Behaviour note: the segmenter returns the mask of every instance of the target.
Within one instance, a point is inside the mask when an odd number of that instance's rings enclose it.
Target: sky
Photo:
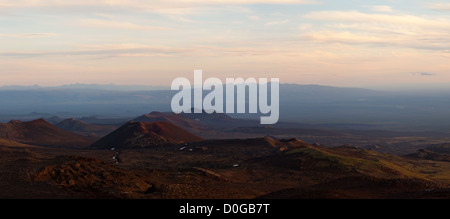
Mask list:
[[[203,69],[203,77],[217,77],[223,80],[228,77],[280,78],[281,83],[315,84],[348,87],[385,88],[450,87],[450,0],[379,0],[213,0],[209,1],[189,0],[157,0],[153,1],[137,0],[76,0],[0,0],[0,85],[28,85],[55,86],[65,84],[84,83],[170,86],[172,80],[178,77],[193,78],[194,69]]]

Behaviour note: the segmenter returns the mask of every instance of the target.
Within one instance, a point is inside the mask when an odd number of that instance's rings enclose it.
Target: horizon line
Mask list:
[[[6,85],[0,85],[0,90],[10,90],[33,89],[69,88],[71,87],[78,88],[75,86],[86,87],[92,86],[92,89],[107,90],[123,89],[124,90],[171,90],[169,86],[161,85],[128,84],[106,83],[73,83],[71,84],[49,85],[48,86],[44,85],[35,84],[31,85],[22,85],[18,84]],[[442,83],[438,84],[404,85],[389,85],[369,86],[365,87],[359,86],[343,86],[323,84],[311,84],[289,83],[281,83],[280,81],[280,85],[308,86],[327,87],[332,88],[353,89],[357,89],[377,91],[419,91],[444,91],[450,90],[450,84]],[[107,89],[107,86],[111,86],[112,88]],[[223,85],[227,85],[224,82]],[[99,88],[95,88],[96,85]],[[269,81],[268,83],[273,83]]]

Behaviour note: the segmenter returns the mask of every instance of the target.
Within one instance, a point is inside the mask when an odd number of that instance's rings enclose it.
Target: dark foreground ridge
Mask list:
[[[212,140],[204,140],[168,122],[129,122],[89,147],[82,149],[45,147],[14,142],[5,140],[0,142],[0,187],[9,188],[0,193],[0,198],[116,198],[139,199],[282,199],[310,199],[408,198],[450,198],[448,187],[450,179],[446,172],[450,167],[450,162],[441,160],[422,158],[418,156],[398,156],[355,146],[329,147],[319,144],[309,144],[296,138],[287,139],[263,138]]]

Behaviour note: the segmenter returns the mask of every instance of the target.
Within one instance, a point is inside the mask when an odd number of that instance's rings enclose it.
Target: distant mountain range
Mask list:
[[[375,128],[380,129],[421,131],[426,130],[450,131],[450,94],[444,93],[409,93],[380,91],[356,88],[341,88],[325,86],[311,85],[280,84],[280,120],[279,124],[288,122],[293,123],[301,123],[323,128],[342,129],[352,128],[359,129]],[[12,119],[29,120],[43,117],[48,118],[55,116],[66,118],[94,117],[115,118],[124,118],[128,119],[154,111],[167,112],[171,111],[170,103],[173,96],[177,91],[144,89],[140,87],[127,88],[115,85],[69,85],[57,87],[3,87],[0,91],[0,121],[6,122]],[[257,119],[262,115],[244,113],[246,114],[228,114],[230,118]],[[194,118],[196,114],[191,114],[192,119],[202,119]],[[226,124],[233,122],[229,120]]]
[[[8,85],[2,86],[1,85],[0,90],[25,90],[48,89],[82,89],[103,90],[113,90],[128,91],[151,90],[169,90],[170,88],[169,87],[159,86],[154,86],[132,85],[127,85],[105,84],[82,84],[76,83],[78,84],[73,84],[57,86],[44,86],[34,85],[30,86],[16,85]]]

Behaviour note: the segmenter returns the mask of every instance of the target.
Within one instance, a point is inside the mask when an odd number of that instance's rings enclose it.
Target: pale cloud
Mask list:
[[[0,11],[7,12],[13,14],[17,11],[23,10],[30,10],[34,13],[57,14],[84,14],[107,16],[118,14],[127,15],[133,15],[137,13],[154,13],[162,15],[176,21],[187,22],[194,22],[185,15],[190,15],[209,14],[219,12],[244,13],[248,14],[252,12],[248,7],[249,5],[260,4],[297,5],[320,4],[320,2],[312,0],[212,0],[208,1],[192,0],[155,0],[151,1],[133,0],[79,0],[75,1],[65,0],[0,0]],[[127,26],[131,27],[131,25],[119,24],[122,26]]]
[[[321,42],[325,42],[346,43],[350,44],[371,43],[383,43],[387,42],[392,43],[392,44],[396,42],[389,41],[392,39],[384,39],[376,36],[370,35],[357,34],[348,32],[344,32],[324,31],[320,31],[316,32],[311,32],[307,34],[301,35],[306,39],[308,39]]]
[[[0,11],[9,12],[13,13],[20,9],[30,10],[34,13],[57,14],[82,14],[103,15],[107,16],[111,14],[121,14],[132,15],[138,13],[154,13],[159,14],[176,21],[190,23],[194,21],[185,15],[189,15],[208,14],[218,12],[247,13],[251,13],[251,10],[247,7],[251,5],[262,4],[293,5],[302,5],[321,4],[321,2],[314,0],[211,0],[207,1],[199,0],[155,0],[151,1],[135,0],[79,0],[75,1],[65,0],[0,0]],[[113,26],[134,26],[127,24],[116,24]],[[255,15],[249,19],[257,19]],[[104,24],[100,26],[108,26]]]
[[[94,56],[100,58],[116,57],[125,56],[150,56],[171,55],[190,52],[189,50],[181,48],[173,48],[161,46],[154,46],[134,44],[121,44],[119,45],[85,45],[79,46],[80,48],[72,50],[52,51],[32,51],[10,52],[4,52],[0,53],[0,57],[25,58],[48,57],[75,56]]]
[[[204,46],[198,45],[190,48],[191,51],[195,51],[195,53],[201,56],[214,57],[232,56],[236,57],[243,56],[249,57],[253,56],[257,57],[272,56],[278,56],[282,57],[287,56],[295,56],[299,55],[298,49],[294,48],[284,48],[262,47],[235,47],[231,48],[215,46]]]
[[[411,75],[418,76],[435,76],[438,74],[426,72],[414,72],[410,74],[413,74]]]
[[[267,22],[266,25],[278,25],[287,23],[291,20],[288,19],[284,19],[286,20],[275,21]]]
[[[260,20],[260,17],[255,15],[249,15],[251,16],[246,16],[251,20]]]
[[[76,49],[56,51],[18,51],[4,52],[0,53],[0,57],[11,58],[32,58],[55,57],[69,57],[73,56],[82,57],[108,58],[127,57],[148,57],[152,56],[171,57],[184,57],[188,56],[203,57],[224,57],[231,56],[235,57],[246,56],[271,56],[275,55],[284,56],[294,56],[298,54],[297,50],[293,48],[286,48],[284,49],[268,47],[225,47],[215,46],[195,45],[183,47],[178,47],[158,46],[138,44],[115,44],[99,45],[93,44],[91,45],[79,45]]]
[[[432,9],[440,11],[450,11],[450,3],[436,3],[438,4],[433,4],[431,7]]]
[[[45,37],[55,37],[60,35],[56,33],[0,33],[0,37],[18,38],[28,38]]]
[[[103,28],[120,29],[124,29],[143,30],[170,30],[170,28],[166,27],[155,26],[141,25],[133,23],[118,21],[105,20],[95,19],[86,19],[79,21],[79,23],[78,24],[83,26],[97,28]]]
[[[195,22],[191,19],[189,19],[181,15],[167,15],[167,17],[175,21],[186,23],[192,23]]]
[[[377,12],[382,12],[389,13],[393,12],[393,10],[391,6],[383,5],[378,5],[374,6],[368,6],[372,11]]]
[[[320,1],[291,0],[214,0],[210,1],[190,0],[95,0],[0,0],[0,14],[5,25],[0,26],[0,37],[3,47],[0,53],[0,71],[6,78],[6,83],[52,83],[56,84],[70,80],[76,81],[80,71],[86,73],[86,81],[92,83],[90,76],[95,74],[98,82],[106,80],[121,83],[125,80],[141,83],[143,77],[148,79],[148,83],[160,83],[160,79],[168,81],[195,65],[225,75],[231,72],[254,73],[270,73],[279,72],[285,81],[337,85],[349,85],[395,83],[402,83],[406,80],[450,80],[448,62],[450,55],[450,15],[430,10],[431,4],[426,7],[401,7],[401,3],[391,1],[370,7],[368,1],[358,1],[353,4],[342,4],[331,10],[332,4],[327,4],[302,7],[306,4],[320,4]],[[450,4],[435,4],[432,9],[445,11]],[[275,4],[277,7],[259,7],[254,4]],[[63,37],[47,32],[59,32]],[[416,77],[411,76],[411,72],[419,72]],[[429,72],[437,76],[422,75]],[[404,4],[419,4],[415,1]],[[336,75],[330,78],[330,72]],[[269,31],[274,28],[278,31]]]
[[[34,7],[57,6],[124,6],[128,6],[132,5],[134,6],[151,7],[151,5],[215,5],[213,4],[222,5],[237,5],[260,4],[320,4],[320,1],[310,0],[210,0],[206,1],[202,0],[163,0],[152,1],[130,0],[98,0],[94,1],[88,0],[80,0],[76,1],[64,0],[2,0],[0,3],[0,7]]]
[[[180,0],[179,2],[199,3],[214,4],[318,4],[321,2],[310,0],[210,0],[206,1],[198,0]]]
[[[364,13],[356,11],[323,11],[319,12],[313,12],[306,15],[304,18],[321,21],[327,21],[326,25],[319,27],[312,31],[300,35],[305,39],[326,43],[363,44],[372,44],[420,49],[439,50],[444,51],[450,47],[450,40],[448,37],[450,34],[450,20],[439,17],[425,17],[403,14],[378,14]]]
[[[122,6],[126,5],[127,1],[123,0],[102,0],[92,1],[82,0],[78,1],[58,0],[2,0],[0,3],[0,8],[26,8],[49,7],[53,8],[58,7],[81,7],[114,6]]]
[[[65,0],[2,0],[0,3],[0,8],[71,8],[96,9],[100,11],[107,10],[114,8],[122,10],[131,9],[136,10],[159,11],[169,10],[174,9],[183,11],[183,8],[196,7],[204,7],[216,5],[240,5],[263,4],[291,4],[295,5],[316,4],[320,4],[322,3],[314,0],[211,0],[207,1],[199,0],[173,0],[169,1],[165,0],[145,1],[139,0],[79,0],[75,1]]]
[[[437,17],[438,18],[427,18],[413,15],[403,14],[390,15],[386,14],[374,14],[364,13],[356,11],[320,11],[318,12],[312,12],[305,15],[304,17],[310,19],[336,22],[340,21],[353,22],[368,22],[389,24],[412,25],[425,27],[428,26],[441,28],[444,27],[450,27],[450,20]]]
[[[311,30],[313,27],[313,25],[311,24],[303,24],[299,26],[298,29],[303,31],[307,30]]]

